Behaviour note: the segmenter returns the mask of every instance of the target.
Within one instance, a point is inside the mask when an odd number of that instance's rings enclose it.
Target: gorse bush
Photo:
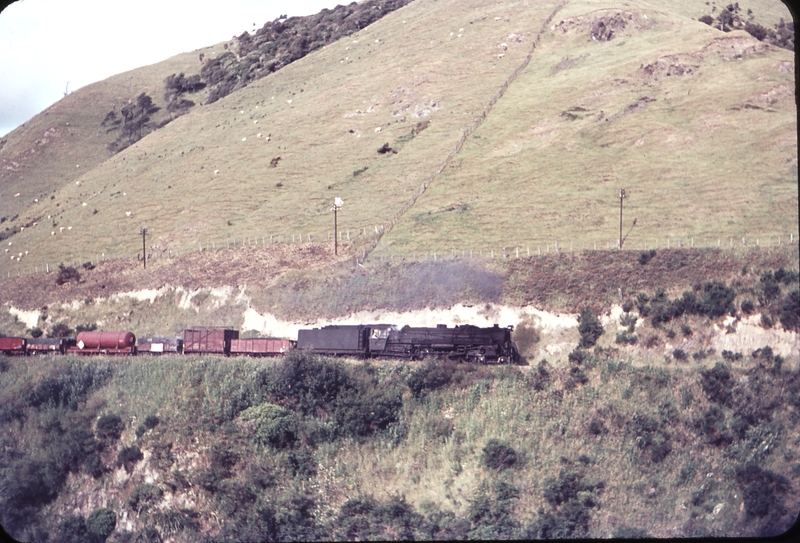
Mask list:
[[[261,405],[249,408],[242,412],[241,418],[246,421],[253,421],[255,427],[253,439],[257,444],[279,448],[290,447],[297,441],[297,423],[293,413],[279,406],[266,402]]]
[[[599,320],[589,308],[583,308],[580,313],[578,320],[579,324],[578,330],[580,334],[579,348],[586,348],[594,346],[599,338],[604,332],[602,325]]]
[[[106,440],[118,440],[124,428],[124,425],[119,415],[113,414],[108,414],[99,418],[96,424],[97,437]]]
[[[513,467],[517,462],[517,453],[512,447],[505,442],[495,439],[490,439],[482,450],[482,464],[491,469],[501,470]]]
[[[85,520],[85,525],[88,533],[94,536],[100,541],[105,541],[113,532],[116,526],[116,514],[113,510],[106,508],[100,508],[93,511]]]

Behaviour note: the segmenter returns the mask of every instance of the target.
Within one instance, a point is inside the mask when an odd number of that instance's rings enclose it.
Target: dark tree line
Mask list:
[[[340,5],[332,10],[326,9],[312,16],[287,18],[283,16],[266,24],[253,35],[245,32],[236,38],[236,51],[227,51],[215,58],[206,59],[200,74],[203,80],[210,88],[206,103],[212,103],[251,82],[269,74],[321,47],[364,28],[389,13],[409,3],[412,0],[369,0],[363,3],[352,3],[347,6]]]
[[[120,110],[119,114],[113,109],[107,113],[100,126],[108,126],[107,132],[121,130],[116,140],[108,145],[108,149],[114,152],[119,152],[136,142],[153,129],[150,116],[161,108],[155,105],[151,97],[145,93],[141,93],[134,99],[129,100]]]
[[[704,15],[697,20],[725,32],[733,30],[744,30],[760,41],[765,41],[770,44],[794,51],[794,22],[786,23],[781,17],[780,22],[774,25],[774,30],[765,27],[755,22],[755,15],[751,9],[747,9],[747,19],[745,21],[738,3],[729,4],[714,17],[708,14]],[[712,13],[717,9],[713,8]]]

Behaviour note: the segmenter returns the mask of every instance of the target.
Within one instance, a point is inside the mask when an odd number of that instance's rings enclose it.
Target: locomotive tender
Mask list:
[[[77,339],[0,338],[0,354],[26,355],[44,353],[93,355],[102,354],[125,355],[146,354],[208,354],[242,356],[281,356],[295,348],[323,355],[420,360],[430,356],[446,357],[452,360],[489,364],[518,363],[521,358],[511,337],[512,327],[501,328],[497,325],[488,329],[470,325],[460,325],[450,328],[442,324],[434,328],[402,326],[388,324],[362,324],[358,325],[332,325],[319,328],[299,330],[297,341],[271,338],[239,339],[239,331],[225,328],[201,327],[185,330],[183,337],[155,336],[140,338],[137,346],[133,332],[113,332],[95,331],[79,333]]]

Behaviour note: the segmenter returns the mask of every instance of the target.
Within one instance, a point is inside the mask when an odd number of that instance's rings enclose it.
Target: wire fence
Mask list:
[[[441,250],[395,253],[383,251],[371,257],[368,247],[385,232],[386,224],[337,231],[337,236],[341,254],[361,263],[368,257],[383,262],[415,262],[458,259],[503,260],[550,257],[563,254],[618,250],[618,239],[597,241],[575,240],[550,240],[542,238],[518,240],[511,244]],[[281,245],[334,245],[334,234],[333,230],[321,233],[307,233],[257,234],[202,240],[172,246],[150,245],[147,251],[147,262],[178,258],[190,254],[211,251],[230,250]],[[622,250],[628,252],[644,252],[652,250],[687,249],[716,249],[735,252],[776,249],[788,250],[797,246],[797,236],[791,233],[736,237],[716,237],[704,236],[692,237],[638,238],[624,240]],[[142,261],[141,246],[137,251],[133,242],[129,250],[111,249],[94,254],[78,255],[57,263],[22,261],[4,274],[7,278],[59,272],[59,265],[77,267],[113,260],[129,260]]]

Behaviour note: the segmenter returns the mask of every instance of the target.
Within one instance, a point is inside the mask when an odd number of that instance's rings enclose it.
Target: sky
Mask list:
[[[281,15],[296,16],[309,15],[351,0],[138,0],[134,2],[121,2],[117,0],[18,0],[0,11],[0,138],[62,98],[65,93],[122,72],[159,62],[172,56],[224,41],[247,30],[254,31]]]

